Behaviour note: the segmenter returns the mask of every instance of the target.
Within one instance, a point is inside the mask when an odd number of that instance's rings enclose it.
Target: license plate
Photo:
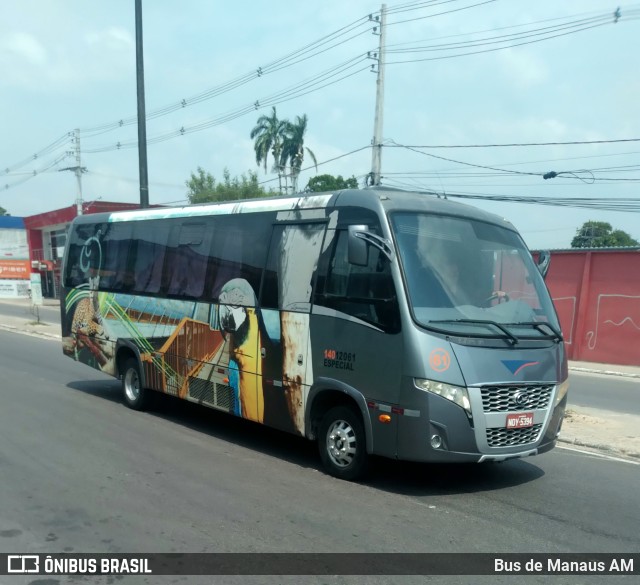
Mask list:
[[[533,426],[534,413],[524,413],[508,414],[506,420],[506,428],[509,429],[521,428],[525,428]]]

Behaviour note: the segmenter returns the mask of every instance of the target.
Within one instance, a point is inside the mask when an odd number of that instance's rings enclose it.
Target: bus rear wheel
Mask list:
[[[128,407],[134,410],[143,410],[148,406],[150,391],[144,388],[142,384],[142,378],[140,374],[140,368],[137,360],[133,358],[129,358],[125,362],[121,372],[123,395],[125,403]]]
[[[358,413],[352,408],[345,406],[338,406],[329,410],[323,417],[319,428],[318,443],[321,460],[326,470],[330,475],[345,480],[352,481],[363,477],[367,471],[369,460],[366,450],[366,440],[363,423]]]

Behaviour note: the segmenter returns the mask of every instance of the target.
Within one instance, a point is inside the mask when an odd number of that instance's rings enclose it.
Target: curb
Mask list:
[[[640,374],[607,370],[606,370],[578,367],[572,366],[568,366],[569,371],[574,371],[582,373],[588,373],[606,375],[616,376],[623,377],[640,379]]]
[[[575,438],[564,438],[558,437],[557,441],[564,444],[577,446],[592,449],[597,452],[604,453],[628,460],[633,462],[640,463],[640,453],[632,451],[627,452],[619,450],[607,444],[599,443],[592,443]]]
[[[61,340],[62,336],[54,333],[43,332],[31,330],[27,330],[12,326],[8,325],[0,325],[0,330],[5,330],[11,332],[28,335],[36,337],[43,337],[48,339]]]

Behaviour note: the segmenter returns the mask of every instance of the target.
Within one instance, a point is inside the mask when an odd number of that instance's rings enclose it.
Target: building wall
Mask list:
[[[28,283],[31,272],[27,239],[23,219],[10,216],[1,216],[0,221],[0,298],[13,297],[26,297],[28,293]]]
[[[640,249],[607,250],[588,250],[552,251],[550,268],[546,281],[558,313],[566,343],[569,359],[584,361],[628,365],[640,365]]]

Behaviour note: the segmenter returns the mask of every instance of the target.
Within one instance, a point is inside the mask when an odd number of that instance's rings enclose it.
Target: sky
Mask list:
[[[566,248],[585,220],[606,221],[640,241],[640,207],[615,211],[559,205],[574,198],[611,202],[613,198],[640,198],[640,113],[640,4],[619,4],[605,0],[388,0],[386,4],[382,170],[382,185],[456,195],[545,198],[557,205],[474,199],[466,202],[507,218],[520,230],[529,248]],[[265,188],[277,188],[276,176],[257,166],[250,133],[260,115],[269,114],[274,104],[280,119],[309,116],[305,144],[316,155],[317,171],[307,154],[300,180],[302,188],[313,175],[326,173],[364,180],[371,168],[377,73],[380,36],[378,18],[383,4],[365,0],[306,2],[250,0],[142,0],[150,204],[186,204],[186,181],[199,166],[220,180],[226,167],[233,177],[254,170]],[[83,200],[139,202],[137,125],[135,12],[133,0],[23,0],[2,3],[0,14],[0,205],[13,216],[27,216],[73,205],[79,195],[75,174],[75,130],[79,128]],[[553,179],[542,179],[549,172],[561,173]]]

